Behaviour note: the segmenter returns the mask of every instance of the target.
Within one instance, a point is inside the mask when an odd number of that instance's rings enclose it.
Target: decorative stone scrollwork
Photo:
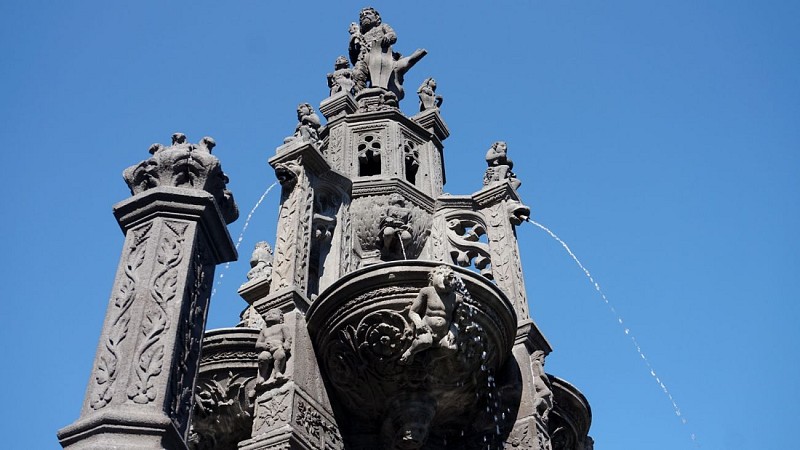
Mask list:
[[[172,136],[172,145],[167,147],[160,144],[153,144],[148,151],[154,156],[136,165],[129,167],[123,172],[123,176],[133,195],[135,195],[155,187],[178,187],[204,190],[213,195],[227,224],[238,219],[239,212],[232,194],[226,187],[229,180],[222,170],[219,160],[210,153],[216,144],[212,137],[204,137],[199,144],[188,144],[185,134],[175,132]]]
[[[167,305],[177,296],[178,277],[179,273],[178,267],[184,258],[184,235],[188,227],[187,223],[166,220],[156,255],[157,264],[149,292],[151,301],[145,306],[144,319],[140,330],[141,334],[135,355],[135,381],[128,386],[127,392],[129,399],[138,404],[146,404],[156,399],[155,379],[162,373],[165,345],[162,340],[168,325]]]
[[[193,399],[193,387],[200,358],[201,342],[203,331],[201,318],[205,317],[210,297],[210,288],[213,277],[214,266],[207,258],[208,250],[204,241],[199,241],[197,245],[191,271],[192,280],[189,300],[186,304],[182,319],[179,325],[179,331],[182,336],[183,346],[178,351],[176,358],[177,373],[171,379],[172,400],[171,405],[171,417],[182,434],[187,430]]]
[[[133,231],[127,259],[123,267],[124,279],[115,295],[113,304],[114,312],[111,331],[105,339],[95,372],[90,403],[91,408],[96,410],[105,407],[113,399],[118,372],[118,356],[120,352],[120,346],[127,336],[130,317],[129,311],[135,299],[136,286],[139,281],[139,270],[145,261],[148,237],[153,223],[149,223]]]
[[[482,241],[486,241],[486,229],[477,219],[464,217],[462,218],[452,218],[447,223],[448,227],[448,231],[447,235],[451,249],[450,253],[454,263],[462,267],[468,267],[472,265],[479,270],[481,274],[489,279],[493,279],[491,267],[491,253],[488,244]]]
[[[282,198],[279,213],[279,229],[276,239],[275,254],[270,291],[275,292],[291,285],[295,285],[304,290],[307,282],[308,248],[310,244],[310,240],[313,200],[313,193],[308,175],[302,167],[302,160],[298,160],[275,164],[275,173],[282,187]]]

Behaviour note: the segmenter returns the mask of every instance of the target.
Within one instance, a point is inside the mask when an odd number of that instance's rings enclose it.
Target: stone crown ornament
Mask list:
[[[221,213],[226,223],[231,223],[238,218],[239,212],[232,195],[226,186],[229,180],[223,171],[218,158],[211,153],[216,144],[213,138],[205,137],[197,144],[188,143],[184,133],[173,133],[170,147],[157,143],[150,146],[151,157],[123,171],[123,176],[133,195],[158,187],[171,187],[204,190],[214,196]]]

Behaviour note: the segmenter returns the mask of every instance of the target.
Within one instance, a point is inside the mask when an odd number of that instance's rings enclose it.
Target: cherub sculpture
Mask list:
[[[266,312],[263,317],[265,325],[262,329],[255,345],[256,350],[260,350],[258,358],[258,375],[256,381],[257,386],[268,386],[285,380],[286,364],[292,344],[292,338],[288,328],[284,323],[284,316],[280,309],[275,308]]]
[[[496,141],[487,152],[485,158],[488,165],[484,178],[484,185],[490,185],[502,182],[508,180],[514,189],[518,189],[521,183],[511,169],[513,168],[513,161],[507,157],[507,144],[503,141]]]
[[[319,138],[318,131],[321,126],[320,120],[318,116],[314,111],[313,107],[308,103],[300,103],[297,108],[297,115],[298,123],[294,134],[284,140],[285,144],[294,140],[300,140],[309,141],[313,143],[317,142]]]
[[[250,263],[251,268],[247,274],[247,280],[260,279],[267,279],[271,276],[273,263],[273,253],[269,244],[265,241],[261,241],[256,243],[255,247],[251,256]]]
[[[437,109],[442,105],[443,99],[440,95],[436,95],[436,81],[432,78],[427,78],[418,89],[419,103],[419,107],[421,112],[426,110]]]
[[[429,285],[422,288],[417,296],[407,308],[408,316],[412,323],[414,336],[410,346],[401,356],[399,363],[404,364],[409,364],[416,353],[431,348],[438,348],[450,351],[456,350],[457,327],[453,320],[454,313],[461,300],[456,291],[457,278],[452,268],[446,265],[435,267],[429,274]]]
[[[340,55],[336,60],[334,66],[334,72],[327,74],[328,86],[330,89],[330,95],[332,96],[337,93],[342,92],[352,93],[355,87],[355,83],[353,71],[346,57]]]

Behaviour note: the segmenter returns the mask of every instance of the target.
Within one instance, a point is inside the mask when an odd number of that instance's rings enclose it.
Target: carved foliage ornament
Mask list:
[[[492,265],[493,276],[499,287],[513,300],[520,320],[528,316],[527,301],[521,269],[521,264],[517,248],[516,238],[511,227],[508,223],[508,211],[503,201],[487,209],[489,230],[488,235],[491,248],[493,252]]]
[[[192,386],[199,361],[202,335],[205,324],[205,320],[210,294],[210,285],[213,278],[214,265],[207,260],[208,249],[202,240],[198,245],[192,265],[192,279],[189,300],[185,306],[185,314],[179,324],[183,345],[176,356],[177,364],[177,373],[172,379],[172,417],[176,422],[177,428],[183,432],[187,428],[189,420],[189,414],[193,399]]]
[[[127,336],[130,317],[129,310],[134,301],[137,285],[139,281],[139,271],[145,260],[149,233],[152,227],[152,222],[130,232],[132,233],[126,261],[123,266],[124,278],[119,285],[113,301],[113,317],[110,332],[106,338],[98,359],[94,377],[95,381],[90,399],[90,407],[96,410],[102,408],[111,402],[114,394],[118,371],[118,361],[122,343]]]
[[[283,188],[279,217],[278,234],[276,238],[275,259],[273,265],[271,292],[275,292],[291,285],[295,284],[304,289],[307,275],[305,269],[308,263],[308,247],[310,243],[310,224],[313,205],[313,193],[308,176],[301,166],[301,160],[277,164],[275,170],[276,175]]]
[[[474,375],[486,357],[486,342],[484,329],[474,320],[475,311],[469,294],[460,278],[456,278],[455,289],[463,300],[458,305],[452,316],[454,343],[444,343],[446,336],[434,345],[422,346],[416,340],[418,335],[407,310],[398,311],[384,308],[365,315],[356,326],[348,325],[339,330],[338,336],[329,340],[322,350],[324,364],[332,382],[342,394],[342,399],[351,410],[365,417],[379,417],[384,406],[383,401],[390,392],[410,388],[415,388],[426,383],[464,383]],[[357,297],[348,303],[363,304],[376,297],[395,298],[399,295],[409,298],[408,292],[417,290],[410,287],[387,287],[373,290]],[[407,352],[410,356],[403,362],[403,357]]]
[[[247,394],[252,390],[255,383],[255,377],[238,374],[232,372],[224,373],[218,372],[207,378],[198,380],[195,392],[195,400],[192,418],[192,437],[190,447],[194,450],[208,450],[220,448],[234,448],[241,441],[250,437],[252,427],[254,406],[253,398]]]
[[[169,326],[167,306],[177,295],[179,267],[184,257],[184,236],[189,224],[175,221],[165,221],[157,251],[155,275],[149,290],[150,300],[146,306],[140,330],[141,334],[134,358],[134,382],[128,386],[127,392],[129,399],[136,403],[144,404],[154,401],[157,395],[153,379],[161,374],[165,355],[164,332]]]
[[[287,388],[275,391],[272,391],[268,397],[259,400],[257,404],[253,426],[253,436],[261,434],[276,426],[283,424],[288,423],[291,412],[290,392]]]
[[[325,450],[337,450],[343,448],[342,439],[337,426],[324,418],[315,408],[308,404],[301,398],[297,397],[295,419],[295,423],[301,427],[309,437],[318,442],[322,441]]]

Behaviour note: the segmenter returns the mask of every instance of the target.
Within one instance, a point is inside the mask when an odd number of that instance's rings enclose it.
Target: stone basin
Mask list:
[[[431,261],[409,260],[373,265],[348,274],[330,286],[315,299],[307,312],[308,329],[315,346],[321,369],[334,392],[334,407],[347,409],[348,421],[339,424],[345,436],[355,447],[406,448],[431,448],[432,442],[454,442],[456,437],[476,427],[486,427],[474,422],[497,403],[492,399],[494,375],[510,355],[515,335],[517,319],[511,302],[498,288],[483,276],[458,267]],[[425,287],[424,294],[434,292],[429,274],[452,272],[460,302],[448,320],[457,333],[447,341],[434,339],[430,347],[417,350],[404,361],[403,356],[422,339],[419,327],[413,327],[408,308]]]

